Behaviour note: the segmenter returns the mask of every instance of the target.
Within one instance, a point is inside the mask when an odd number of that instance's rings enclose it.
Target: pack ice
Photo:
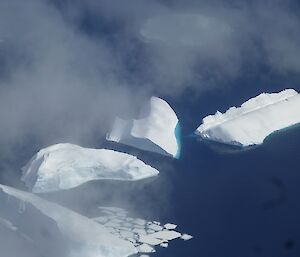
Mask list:
[[[277,93],[263,93],[245,102],[239,107],[230,107],[224,114],[218,111],[214,115],[210,115],[204,118],[201,124],[194,133],[205,139],[233,145],[243,146],[250,146],[260,144],[262,144],[265,138],[272,133],[296,124],[300,122],[300,95],[293,89],[287,89]]]
[[[167,102],[157,97],[151,97],[150,102],[142,110],[140,114],[141,119],[129,120],[125,120],[117,117],[110,133],[108,133],[106,139],[110,141],[118,142],[144,150],[179,158],[180,152],[180,129],[177,116],[174,111]]]
[[[160,246],[166,248],[172,240],[176,239],[189,240],[193,238],[190,234],[183,234],[173,229],[177,228],[177,224],[168,223],[164,225],[157,221],[149,221],[144,219],[138,218],[133,218],[129,216],[127,211],[123,209],[114,207],[101,207],[97,207],[101,210],[101,216],[93,218],[93,220],[103,225],[113,234],[117,236],[122,239],[126,240],[134,244],[138,252],[143,255],[139,257],[146,256],[142,254],[147,254],[156,252],[156,248]]]
[[[92,180],[108,179],[119,180],[139,180],[158,175],[158,171],[135,157],[128,154],[106,149],[95,149],[85,148],[71,144],[65,143],[50,146],[41,150],[36,154],[32,158],[22,169],[23,171],[22,180],[33,192],[37,193],[48,192],[72,188]]]

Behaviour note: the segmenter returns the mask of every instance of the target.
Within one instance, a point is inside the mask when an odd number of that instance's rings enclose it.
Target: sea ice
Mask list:
[[[155,224],[151,224],[147,227],[150,229],[155,231],[159,231],[163,229],[164,228],[159,225]]]
[[[181,237],[184,241],[193,238],[186,234],[182,235],[178,232],[173,230],[178,226],[176,224],[168,223],[164,225],[160,225],[161,223],[157,221],[149,221],[142,219],[138,218],[134,218],[128,217],[128,213],[124,210],[116,208],[104,207],[97,207],[101,210],[102,216],[92,219],[103,225],[109,229],[113,229],[113,232],[121,238],[128,241],[133,243],[140,253],[142,249],[154,249],[154,247],[160,246],[165,248],[168,247],[168,243],[172,240]],[[117,216],[118,213],[122,213],[127,214],[122,217]],[[111,222],[117,218],[118,217],[118,222]]]
[[[161,243],[160,246],[166,248],[168,247],[168,243]]]
[[[176,229],[177,225],[170,223],[168,223],[164,225],[165,228],[170,230],[171,229]]]
[[[175,231],[167,230],[162,230],[164,231],[159,231],[152,234],[151,235],[152,237],[157,238],[162,240],[166,240],[168,241],[181,237],[181,234],[179,232]]]
[[[185,241],[189,240],[193,238],[194,237],[188,234],[182,234],[181,239],[185,240]]]
[[[142,244],[137,247],[138,251],[138,252],[145,253],[154,253],[155,251],[155,249],[151,246],[147,244]]]

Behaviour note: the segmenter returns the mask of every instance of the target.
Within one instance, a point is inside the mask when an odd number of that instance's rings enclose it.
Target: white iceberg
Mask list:
[[[36,193],[48,192],[72,188],[92,180],[108,179],[117,180],[139,180],[155,176],[159,174],[157,170],[146,164],[134,156],[128,154],[106,149],[95,149],[85,148],[71,144],[57,144],[48,147],[41,150],[29,161],[27,165],[22,168],[23,172],[22,179],[31,190]]]
[[[287,89],[277,93],[263,93],[255,97],[250,99],[237,108],[233,107],[227,110],[224,114],[218,111],[215,115],[210,115],[204,118],[202,123],[195,132],[195,134],[201,136],[202,138],[223,143],[240,146],[249,146],[261,144],[267,136],[274,132],[294,125],[300,122],[300,95],[293,89]]]
[[[55,221],[51,218],[45,215],[34,206],[17,198],[10,194],[5,193],[0,187],[0,235],[1,255],[8,256],[51,257],[64,257],[69,256],[69,252],[73,245],[72,241],[61,233]]]
[[[75,212],[56,204],[43,199],[31,193],[25,192],[6,186],[0,184],[0,189],[9,196],[17,198],[25,204],[30,204],[42,213],[56,222],[57,226],[62,234],[64,236],[72,242],[71,248],[67,256],[70,257],[99,257],[126,257],[137,253],[136,247],[130,242],[122,239],[110,233],[109,230],[102,225],[94,221]]]
[[[151,97],[150,102],[142,111],[140,114],[143,118],[135,120],[124,120],[117,117],[115,121],[111,132],[107,134],[106,140],[110,141],[118,142],[144,150],[158,153],[179,158],[180,152],[180,128],[177,117],[174,111],[166,101],[156,97]]]

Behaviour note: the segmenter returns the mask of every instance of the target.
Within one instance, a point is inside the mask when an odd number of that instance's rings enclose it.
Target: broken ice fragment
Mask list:
[[[181,239],[185,240],[189,240],[193,238],[194,237],[188,234],[183,234],[181,237]]]
[[[164,225],[165,228],[169,230],[176,229],[177,225],[170,223],[168,223]]]

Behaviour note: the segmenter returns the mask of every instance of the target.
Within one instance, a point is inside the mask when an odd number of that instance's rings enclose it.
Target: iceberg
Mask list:
[[[27,187],[35,193],[42,193],[67,189],[75,187],[92,180],[108,179],[115,180],[139,180],[155,176],[159,174],[157,170],[146,164],[134,156],[128,154],[106,149],[95,149],[85,148],[71,144],[65,143],[50,146],[41,150],[36,154],[32,158],[22,169],[23,170],[22,181],[24,181]]]
[[[41,198],[34,194],[22,191],[0,184],[0,188],[8,197],[8,201],[11,198],[17,198],[20,202],[20,212],[26,211],[26,205],[31,205],[44,215],[46,217],[50,218],[56,225],[63,236],[71,242],[67,257],[96,257],[100,256],[111,257],[126,257],[137,253],[136,247],[130,242],[122,239],[114,235],[104,226],[88,218],[55,203],[50,202]],[[28,226],[34,226],[35,221],[34,218],[30,220],[32,224],[25,224]],[[7,227],[12,227],[9,223],[2,220],[2,224],[5,223]],[[4,204],[1,201],[0,204]]]
[[[108,141],[119,142],[123,144],[135,147],[140,149],[174,157],[175,158],[179,158],[180,152],[180,126],[176,115],[174,111],[167,102],[157,97],[151,97],[150,104],[144,107],[140,114],[144,118],[133,120],[125,120],[120,118],[116,118],[111,132],[107,134],[106,138]]]
[[[70,241],[62,235],[55,221],[42,213],[36,208],[32,204],[26,203],[4,192],[0,188],[0,234],[1,256],[23,256],[38,257],[42,256],[47,257],[62,257],[67,256],[68,248],[70,245]]]
[[[287,89],[277,93],[263,93],[245,102],[239,107],[230,107],[224,114],[218,111],[214,115],[210,115],[204,118],[202,123],[195,132],[195,134],[201,136],[202,138],[227,144],[240,146],[244,147],[262,144],[265,138],[274,132],[294,125],[300,122],[300,97],[297,91],[293,89]]]
[[[4,247],[6,253],[12,253],[8,256],[16,256],[15,249],[17,254],[26,252],[25,256],[37,257],[42,255],[46,257],[56,256],[61,257],[127,257],[153,253],[156,252],[156,247],[167,247],[170,241],[179,238],[183,240],[190,240],[192,236],[185,238],[183,234],[174,230],[176,224],[168,223],[164,225],[156,221],[150,221],[138,218],[130,217],[127,211],[123,209],[114,207],[98,207],[99,212],[97,217],[90,218],[86,217],[60,205],[41,198],[37,195],[0,184],[0,238],[2,242],[11,244],[2,246],[1,250]],[[158,226],[156,231],[150,228],[154,225]]]

